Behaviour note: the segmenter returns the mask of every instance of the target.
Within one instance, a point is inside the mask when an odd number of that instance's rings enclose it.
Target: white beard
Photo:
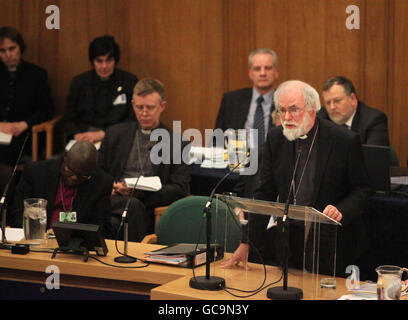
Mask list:
[[[289,141],[293,141],[297,139],[306,133],[306,130],[310,122],[311,118],[308,112],[306,112],[306,113],[301,124],[297,125],[296,123],[287,121],[282,123],[283,127],[283,134]],[[293,129],[289,129],[285,126],[290,124],[291,125],[296,125],[296,128]]]

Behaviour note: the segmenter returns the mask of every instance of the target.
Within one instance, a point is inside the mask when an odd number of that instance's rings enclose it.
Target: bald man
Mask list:
[[[43,198],[47,200],[47,229],[52,228],[53,223],[67,217],[69,221],[74,222],[94,224],[100,225],[105,237],[111,236],[110,217],[110,198],[113,182],[112,178],[97,167],[97,151],[92,143],[85,141],[75,143],[69,151],[59,158],[26,164],[21,178],[17,186],[12,208],[11,224],[17,227],[21,227],[24,207],[23,200],[29,198]]]

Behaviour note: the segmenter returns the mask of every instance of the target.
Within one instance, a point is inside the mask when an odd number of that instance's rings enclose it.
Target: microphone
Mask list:
[[[118,234],[122,226],[124,225],[124,254],[121,256],[113,258],[115,262],[124,263],[132,263],[137,261],[138,260],[134,257],[128,255],[128,227],[127,214],[130,204],[130,202],[132,198],[138,182],[140,178],[140,174],[137,178],[135,183],[132,189],[129,197],[126,203],[125,208],[123,212],[121,222],[119,227]],[[119,250],[118,251],[120,254]]]
[[[293,197],[293,192],[295,180],[295,178],[297,171],[298,166],[301,154],[301,149],[299,149],[297,153],[297,157],[292,177],[290,186],[288,192],[288,196],[285,205],[283,218],[282,219],[283,223],[282,228],[282,232],[284,232],[285,231],[284,226],[287,219],[289,209],[289,205],[291,197],[292,195]]]
[[[131,192],[127,202],[124,210],[122,216],[121,226],[122,226],[124,222],[127,218],[127,212],[130,205],[130,202],[135,190],[137,186],[137,184],[140,178],[140,174],[137,178],[135,183],[131,190]]]
[[[289,232],[285,232],[285,227],[289,230],[289,220],[287,221],[288,214],[289,210],[289,205],[291,198],[294,194],[293,193],[295,178],[301,154],[300,148],[297,153],[297,157],[288,194],[288,196],[285,204],[284,213],[282,220],[282,230],[283,238],[282,236],[283,258],[282,262],[283,274],[283,286],[279,287],[273,287],[268,289],[267,293],[267,297],[271,299],[278,300],[298,300],[303,297],[303,293],[302,289],[287,286],[288,276],[288,266],[289,248],[290,250],[289,241]]]
[[[21,148],[20,149],[18,157],[9,180],[7,183],[2,196],[0,200],[0,210],[2,218],[1,222],[2,238],[1,244],[6,246],[7,240],[5,235],[6,217],[6,198],[9,187],[15,175],[18,165],[20,161],[26,144],[31,133],[30,131],[27,131],[26,136],[23,143]]]
[[[209,199],[205,205],[204,210],[205,215],[207,220],[206,231],[206,272],[205,276],[200,276],[191,278],[189,283],[190,287],[197,289],[206,290],[219,290],[225,288],[225,281],[222,277],[210,276],[210,258],[211,246],[210,242],[211,238],[211,212],[212,200],[214,199],[215,193],[217,189],[226,178],[237,168],[242,164],[238,163],[226,174],[222,178],[216,185],[212,190]]]

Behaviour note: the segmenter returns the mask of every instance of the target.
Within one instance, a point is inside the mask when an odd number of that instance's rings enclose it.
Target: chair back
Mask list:
[[[207,222],[204,216],[204,209],[209,197],[199,196],[189,196],[172,203],[164,213],[160,219],[156,227],[157,243],[165,245],[172,245],[178,243],[206,243],[206,230]],[[226,204],[219,200],[214,199],[211,208],[212,226],[211,239],[211,243],[217,243],[221,244],[226,252],[232,252],[238,247],[241,236],[241,229],[239,221],[235,214],[229,211]]]

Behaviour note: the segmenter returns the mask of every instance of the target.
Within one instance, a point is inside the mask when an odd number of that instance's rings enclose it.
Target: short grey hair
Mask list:
[[[274,67],[277,68],[278,68],[278,58],[277,53],[273,50],[266,48],[257,48],[250,53],[248,57],[248,68],[250,69],[252,66],[252,61],[253,57],[257,54],[268,54],[272,56],[273,58]]]
[[[282,83],[277,89],[274,94],[274,103],[277,108],[279,106],[278,102],[280,94],[294,88],[299,90],[301,89],[305,104],[307,110],[313,110],[317,112],[321,109],[320,96],[316,89],[311,86],[303,81],[295,80],[289,80]]]

